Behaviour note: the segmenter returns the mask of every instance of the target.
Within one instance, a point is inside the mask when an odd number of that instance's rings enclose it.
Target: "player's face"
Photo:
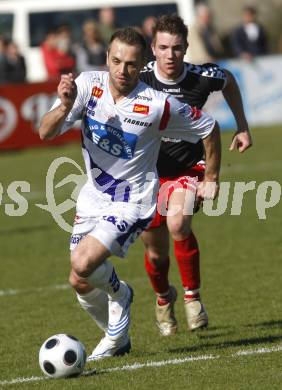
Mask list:
[[[187,48],[187,43],[183,41],[182,36],[178,35],[173,35],[169,33],[165,32],[157,32],[155,39],[153,43],[152,48],[154,54],[156,58],[158,71],[163,78],[168,79],[176,79],[181,73],[183,69],[183,61]]]
[[[107,61],[109,69],[110,87],[113,93],[117,95],[121,95],[126,96],[134,89],[138,82],[139,78],[139,74],[144,64],[142,48],[138,45],[137,46],[129,45],[116,39],[111,44],[108,54]]]

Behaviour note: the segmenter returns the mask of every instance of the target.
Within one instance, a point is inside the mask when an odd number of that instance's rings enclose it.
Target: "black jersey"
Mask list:
[[[206,102],[210,93],[214,91],[218,91],[224,88],[226,81],[226,76],[223,70],[217,64],[208,63],[201,65],[195,65],[184,62],[184,70],[177,80],[172,81],[163,79],[157,72],[156,62],[149,62],[140,75],[140,79],[155,89],[172,95],[182,102],[187,103],[193,107],[202,108]],[[196,144],[192,144],[181,140],[163,138],[159,154],[157,165],[158,173],[160,177],[171,176],[179,176],[194,165],[203,158],[204,150],[202,140]]]

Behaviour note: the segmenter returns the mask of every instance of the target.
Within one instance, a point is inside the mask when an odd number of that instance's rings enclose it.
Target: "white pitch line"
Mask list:
[[[175,365],[182,364],[187,362],[203,360],[214,360],[220,358],[220,356],[208,355],[201,355],[203,356],[189,357],[180,359],[176,359],[160,361],[151,361],[144,363],[135,363],[131,365],[127,365],[120,367],[116,367],[103,370],[99,371],[100,372],[106,372],[125,371],[129,371],[147,367],[159,367],[169,365]],[[85,374],[87,377],[87,372]]]
[[[90,370],[86,371],[81,375],[85,376],[89,376],[92,374],[107,373],[121,371],[130,371],[143,368],[149,368],[160,367],[170,365],[176,365],[196,361],[216,360],[221,358],[221,356],[209,355],[194,356],[183,358],[175,359],[159,361],[150,361],[143,363],[134,363],[130,365],[126,365],[119,367],[115,367],[107,369],[99,370]],[[270,348],[264,347],[264,348],[249,350],[241,350],[231,355],[231,357],[235,357],[249,355],[278,352],[282,351],[282,345],[278,345]],[[0,381],[0,386],[6,386],[14,384],[32,382],[46,380],[50,380],[49,378],[41,376],[42,377],[35,377],[34,376],[27,378],[17,378],[9,380]]]
[[[48,378],[41,376],[43,377],[37,377],[31,376],[33,377],[25,378],[18,378],[8,381],[9,380],[0,381],[0,386],[4,386],[16,384],[20,383],[33,382],[40,381],[48,379]]]
[[[0,290],[0,297],[3,296],[5,296],[16,295],[20,293],[20,290],[6,289],[8,290]]]
[[[256,354],[269,353],[282,351],[282,345],[280,345],[270,348],[264,348],[253,350],[238,351],[231,356],[243,356]]]
[[[0,298],[3,297],[19,295],[30,293],[35,293],[48,291],[57,290],[65,290],[70,289],[70,285],[68,284],[56,284],[58,285],[53,285],[41,287],[25,289],[8,289],[0,290]],[[137,283],[141,281],[143,282],[146,279],[145,276],[143,277],[132,278],[131,281],[133,283]]]
[[[14,289],[0,290],[0,297],[11,296],[28,293],[36,293],[44,291],[53,290],[65,290],[70,288],[70,285],[68,284],[59,284],[57,285],[42,287],[26,289]]]

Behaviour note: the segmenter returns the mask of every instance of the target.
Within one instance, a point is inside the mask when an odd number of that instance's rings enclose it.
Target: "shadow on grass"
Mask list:
[[[282,320],[276,320],[278,321],[273,321],[263,322],[255,324],[249,324],[245,325],[245,327],[250,328],[258,327],[259,328],[281,328],[282,330]]]
[[[204,328],[200,328],[191,332],[189,332],[191,340],[196,339],[212,339],[220,337],[228,336],[233,335],[235,334],[235,330],[234,327],[230,326],[226,325],[228,326],[222,326],[218,327],[214,326],[209,326]],[[183,334],[187,334],[187,330],[185,331],[179,332],[179,334],[181,333]]]
[[[177,348],[169,349],[169,352],[173,353],[177,353],[194,352],[204,349],[207,350],[216,348],[217,349],[221,349],[233,347],[247,346],[265,344],[276,342],[282,340],[282,335],[277,335],[279,336],[273,336],[259,337],[242,339],[233,341],[229,341],[214,343],[196,345],[188,347]]]

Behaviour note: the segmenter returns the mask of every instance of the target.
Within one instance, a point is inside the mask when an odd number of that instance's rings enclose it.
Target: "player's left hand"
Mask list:
[[[232,151],[235,149],[236,149],[241,153],[252,146],[252,140],[250,132],[247,130],[244,131],[236,132],[233,137],[229,150]]]

